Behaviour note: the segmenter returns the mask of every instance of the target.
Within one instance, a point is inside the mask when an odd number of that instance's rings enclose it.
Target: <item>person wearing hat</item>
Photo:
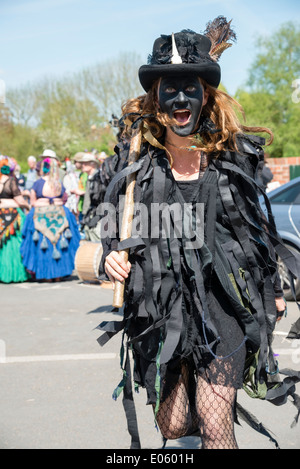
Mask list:
[[[54,151],[50,149],[46,149],[44,150],[42,155],[40,155],[40,158],[52,158],[58,160],[58,158],[55,151]]]
[[[262,131],[270,136],[268,144],[272,143],[272,132],[266,128],[246,126],[239,121],[235,109],[241,110],[240,105],[226,93],[218,89],[221,79],[220,56],[237,39],[230,22],[221,16],[210,22],[202,35],[188,30],[162,36],[155,41],[148,63],[139,69],[139,78],[146,94],[128,101],[122,108],[126,139],[116,149],[118,154],[127,153],[128,166],[115,176],[107,190],[106,198],[116,209],[104,220],[102,233],[103,253],[101,268],[112,281],[125,283],[124,318],[122,322],[104,323],[98,327],[105,333],[98,339],[101,346],[123,327],[127,341],[122,364],[124,378],[114,392],[114,398],[124,391],[124,405],[129,421],[132,449],[141,447],[132,397],[128,348],[132,349],[134,361],[134,382],[147,389],[147,403],[153,406],[156,421],[165,440],[198,433],[204,449],[238,449],[234,428],[235,415],[238,410],[250,424],[256,425],[236,402],[237,390],[244,388],[250,396],[272,401],[276,393],[284,395],[284,388],[272,353],[271,336],[277,320],[281,318],[286,308],[278,276],[275,249],[279,250],[294,275],[299,275],[299,259],[289,263],[290,254],[281,243],[270,210],[267,219],[260,209],[255,175],[258,164],[263,157],[264,139],[250,134]],[[114,227],[116,220],[120,225],[119,203],[126,192],[126,178],[134,176],[134,216],[130,234],[121,239],[121,228],[107,230],[107,225]],[[129,254],[128,263],[121,253],[126,249]],[[266,429],[261,425],[262,433],[268,434]],[[285,394],[294,393],[290,387]],[[129,138],[131,142],[130,149],[126,142]]]
[[[74,156],[74,164],[76,169],[78,173],[78,187],[75,189],[71,189],[71,193],[78,196],[78,202],[77,206],[78,216],[78,220],[81,227],[82,217],[82,213],[84,197],[88,175],[87,173],[82,171],[82,165],[81,160],[85,153],[83,152],[77,152]]]
[[[80,220],[85,237],[86,240],[96,242],[101,242],[100,231],[98,223],[98,218],[96,218],[96,210],[98,206],[103,200],[103,193],[99,170],[99,161],[94,154],[87,152],[80,155],[81,172],[87,174],[87,179],[84,187],[81,187],[73,190],[73,193],[83,197],[83,200],[81,212],[82,215]]]
[[[85,153],[83,152],[77,152],[74,156],[74,160],[75,164],[76,162],[80,162]]]
[[[65,175],[65,171],[61,168],[61,164],[60,160],[57,155],[55,151],[50,149],[45,149],[42,155],[40,155],[40,158],[42,158],[42,162],[44,158],[49,158],[53,160],[54,160],[55,164],[57,164],[59,169],[59,176],[61,181],[63,181]]]

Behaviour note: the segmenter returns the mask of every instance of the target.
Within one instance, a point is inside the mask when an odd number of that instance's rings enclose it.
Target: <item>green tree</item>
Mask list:
[[[116,133],[109,125],[113,113],[120,117],[122,102],[142,92],[137,75],[137,70],[141,62],[137,54],[125,53],[116,58],[90,67],[73,74],[57,79],[50,77],[46,77],[35,83],[28,83],[7,92],[7,114],[9,118],[9,124],[0,118],[1,151],[5,151],[11,156],[15,157],[23,167],[27,162],[28,153],[38,155],[45,147],[54,149],[62,159],[84,149],[94,148],[107,153],[112,153],[116,140]]]
[[[7,100],[7,104],[9,108],[12,118],[15,123],[27,126],[36,121],[41,105],[40,96],[35,86],[34,87],[29,83],[24,85],[17,88],[8,90],[6,96]]]
[[[9,108],[0,105],[0,154],[2,154],[13,157],[18,161],[23,171],[27,169],[27,159],[29,155],[37,155],[41,154],[42,148],[42,144],[35,129],[27,125],[16,123],[14,123]]]
[[[268,127],[274,132],[274,143],[268,149],[268,153],[273,157],[291,156],[300,155],[300,141],[299,130],[300,104],[295,102],[292,97],[294,91],[293,86],[294,81],[300,77],[300,28],[293,21],[284,24],[273,34],[269,37],[258,38],[257,45],[259,51],[252,65],[246,90],[238,90],[236,97],[245,110],[247,125],[259,125]]]
[[[141,63],[140,57],[134,53],[122,53],[115,59],[108,60],[85,69],[73,76],[73,86],[77,89],[77,93],[81,96],[85,96],[95,103],[99,111],[99,113],[106,122],[110,121],[112,114],[119,116],[121,111],[122,104],[127,100],[143,93],[138,77],[137,71]]]

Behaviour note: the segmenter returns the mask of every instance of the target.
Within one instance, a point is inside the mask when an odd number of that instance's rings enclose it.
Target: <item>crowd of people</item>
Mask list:
[[[100,170],[107,156],[104,152],[89,151],[77,152],[72,160],[68,158],[62,163],[54,150],[46,149],[40,157],[28,156],[28,172],[22,175],[18,162],[13,158],[0,154],[0,281],[5,283],[31,281],[57,281],[71,275],[74,269],[75,257],[81,239],[100,242],[100,231],[98,220],[94,221],[96,208],[104,196],[105,178]]]

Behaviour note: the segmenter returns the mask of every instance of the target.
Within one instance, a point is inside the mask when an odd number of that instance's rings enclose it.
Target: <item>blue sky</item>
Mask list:
[[[300,0],[294,0],[200,0],[196,1],[184,0],[177,2],[173,0],[71,0],[0,0],[0,79],[4,80],[8,89],[36,81],[50,75],[60,77],[97,63],[116,58],[123,52],[134,52],[141,56],[142,63],[146,63],[154,41],[161,34],[168,34],[187,28],[200,32],[204,30],[207,22],[220,14],[232,20],[238,39],[237,43],[223,54],[220,63],[222,70],[222,81],[231,95],[243,84],[256,53],[255,40],[257,36],[271,35],[285,21],[300,21]]]

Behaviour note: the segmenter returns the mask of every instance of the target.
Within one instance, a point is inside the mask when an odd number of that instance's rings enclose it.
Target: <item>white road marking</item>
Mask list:
[[[300,348],[296,349],[295,348],[292,348],[288,349],[280,349],[274,350],[274,353],[279,355],[285,355],[300,356]]]
[[[117,355],[116,353],[96,353],[92,354],[76,354],[54,355],[27,356],[22,356],[10,357],[0,356],[0,364],[19,363],[42,362],[60,361],[93,360],[100,360],[115,359]]]
[[[98,284],[99,283],[94,283],[88,284],[90,283],[79,283],[78,286],[82,287],[95,288],[100,289],[98,288],[102,285],[100,283]]]
[[[43,283],[44,284],[37,284],[39,283],[34,284],[34,283],[29,284],[23,283],[25,284],[18,284],[14,285],[15,288],[26,289],[35,289],[39,291],[58,290],[66,290],[71,288],[70,286],[66,286],[49,284],[48,285]]]

